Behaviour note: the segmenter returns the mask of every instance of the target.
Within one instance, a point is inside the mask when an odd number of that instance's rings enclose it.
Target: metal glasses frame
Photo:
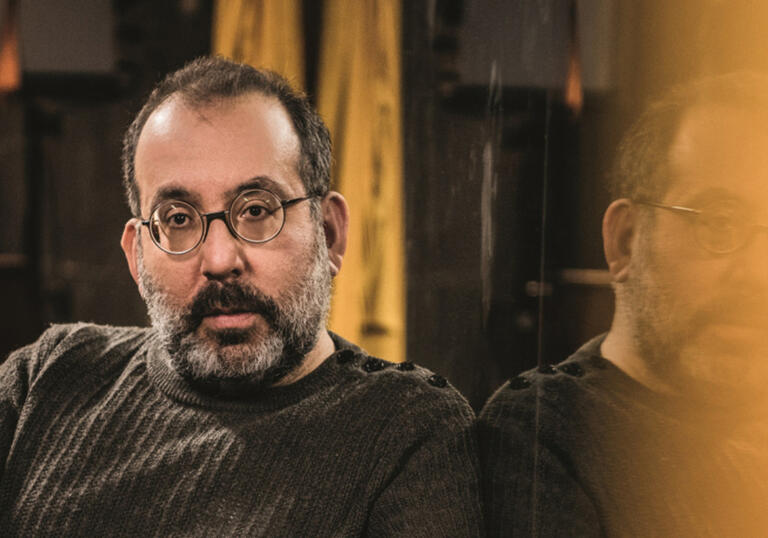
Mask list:
[[[714,249],[706,245],[696,233],[697,242],[706,250],[715,254],[726,254],[734,252],[744,247],[756,233],[761,231],[768,232],[768,225],[746,222],[737,218],[734,220],[744,226],[745,229],[751,230],[751,233],[744,233],[741,242],[737,242],[732,248],[721,250]],[[646,200],[633,200],[634,203],[672,211],[696,217],[706,213],[706,211],[675,205],[668,205]]]

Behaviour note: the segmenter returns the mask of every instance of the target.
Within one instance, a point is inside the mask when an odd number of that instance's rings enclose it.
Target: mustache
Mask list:
[[[202,322],[205,317],[218,314],[253,313],[261,315],[273,329],[277,329],[280,312],[278,305],[272,298],[255,288],[236,282],[210,282],[199,291],[189,305],[188,311],[183,317],[184,326],[189,331],[194,331]]]

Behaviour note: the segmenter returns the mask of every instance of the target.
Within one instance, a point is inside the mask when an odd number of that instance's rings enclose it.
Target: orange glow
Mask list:
[[[564,100],[567,106],[577,115],[581,112],[583,105],[583,98],[582,75],[579,41],[577,5],[575,1],[571,3],[570,26],[570,40],[569,49],[568,70],[566,79]]]
[[[2,18],[3,24],[0,30],[0,92],[10,92],[19,89],[21,82],[19,59],[18,29],[16,13],[17,13],[17,5],[15,0],[10,0],[7,5],[6,16]]]

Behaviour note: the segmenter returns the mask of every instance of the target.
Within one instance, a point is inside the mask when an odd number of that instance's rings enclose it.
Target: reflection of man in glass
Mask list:
[[[768,84],[757,76],[729,75],[679,89],[645,113],[623,141],[613,178],[617,198],[607,209],[603,223],[604,248],[617,299],[611,331],[590,341],[562,364],[521,375],[500,389],[484,408],[480,422],[486,500],[493,535],[596,536],[765,536],[768,526],[768,312],[768,174]]]
[[[83,324],[54,326],[35,343],[12,354],[0,371],[0,526],[3,536],[395,536],[477,536],[481,526],[471,409],[444,379],[410,363],[396,365],[373,357],[325,329],[331,279],[340,269],[346,243],[347,206],[341,195],[329,190],[330,142],[328,131],[304,97],[276,75],[220,59],[202,59],[169,76],[154,91],[126,134],[123,161],[129,201],[134,216],[125,226],[121,244],[152,319],[152,329]]]

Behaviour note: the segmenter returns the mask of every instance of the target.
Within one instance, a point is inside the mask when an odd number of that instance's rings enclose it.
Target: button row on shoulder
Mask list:
[[[581,365],[575,362],[568,362],[557,367],[559,370],[571,376],[578,377],[582,377],[585,373]]]
[[[443,377],[437,374],[432,374],[427,380],[430,384],[438,388],[445,388],[447,385],[447,380]]]
[[[585,373],[584,368],[579,364],[575,362],[568,362],[566,363],[555,367],[551,365],[546,365],[537,369],[537,372],[546,375],[553,375],[561,372],[574,377],[582,377]],[[509,388],[513,390],[522,390],[531,386],[530,380],[520,375],[509,380]]]
[[[371,357],[363,363],[362,367],[365,371],[369,373],[381,370],[385,368],[388,363],[381,359],[375,358],[376,357]]]
[[[509,382],[509,388],[513,390],[522,390],[527,388],[531,386],[530,382],[527,378],[520,376],[512,378]]]
[[[393,364],[375,357],[370,357],[362,363],[361,367],[365,372],[370,373],[382,370]],[[356,353],[349,349],[340,351],[337,355],[337,361],[341,364],[349,363],[355,359]],[[443,388],[447,386],[447,380],[438,374],[434,374],[427,378],[427,382],[433,386]],[[413,371],[415,367],[414,363],[410,361],[406,361],[394,365],[394,368],[400,371]]]
[[[337,353],[336,361],[340,364],[346,364],[352,362],[357,354],[351,349],[343,349]]]
[[[556,366],[549,364],[540,366],[536,371],[537,373],[549,376],[560,372],[573,377],[581,377],[585,375],[585,370],[579,362],[570,361]],[[514,390],[523,390],[531,387],[531,381],[526,377],[522,375],[517,376],[509,379],[509,389]]]
[[[413,362],[407,361],[405,362],[401,362],[396,365],[396,369],[402,371],[410,371],[414,370],[415,366]]]
[[[548,365],[543,365],[538,368],[538,372],[547,375],[552,375],[557,373],[557,369],[553,366],[550,364],[546,364]]]

